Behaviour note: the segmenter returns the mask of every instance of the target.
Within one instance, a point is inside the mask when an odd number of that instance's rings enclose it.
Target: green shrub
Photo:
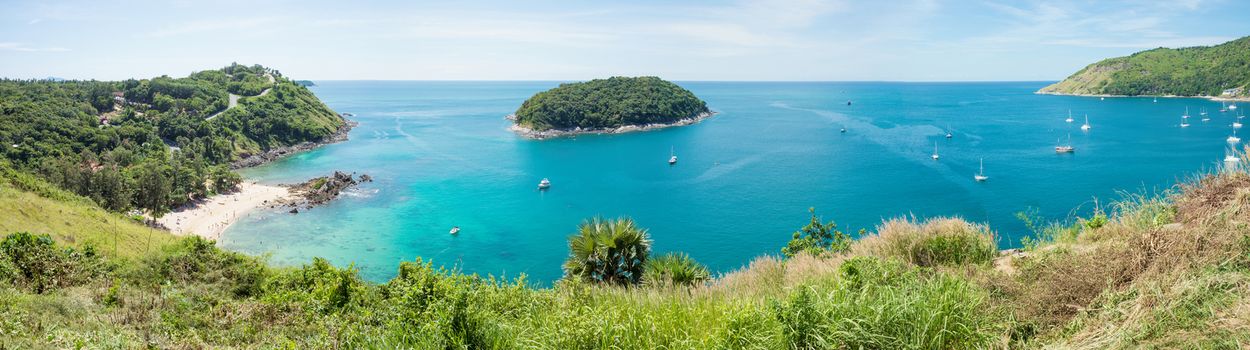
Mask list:
[[[821,218],[815,214],[814,208],[808,208],[811,215],[810,222],[799,230],[793,233],[790,241],[782,249],[782,253],[788,258],[792,257],[801,253],[808,253],[816,257],[827,252],[838,253],[848,252],[853,241],[852,237],[838,230],[835,222],[822,223]]]
[[[236,296],[254,296],[260,293],[268,272],[263,262],[257,258],[238,253],[225,251],[215,247],[214,242],[197,236],[190,236],[173,245],[165,252],[150,260],[149,264],[160,279],[186,283],[200,283],[221,285]]]
[[[54,288],[81,284],[105,272],[105,266],[90,244],[79,251],[72,248],[59,249],[51,237],[47,235],[36,235],[24,232],[18,232],[6,236],[0,243],[0,260],[5,260],[0,266],[0,273],[15,285],[37,293],[43,293]]]
[[[645,264],[645,269],[643,277],[643,283],[654,286],[689,286],[705,282],[710,278],[710,273],[706,266],[699,263],[685,253],[676,252],[661,255],[657,257],[649,258]]]

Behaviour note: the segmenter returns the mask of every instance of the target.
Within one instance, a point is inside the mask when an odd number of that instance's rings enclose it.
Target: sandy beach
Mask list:
[[[219,239],[222,232],[248,212],[266,206],[271,202],[289,196],[289,191],[287,187],[257,184],[253,182],[244,182],[239,185],[239,190],[233,193],[214,196],[196,204],[167,214],[156,220],[172,232],[180,235],[195,234],[208,239],[215,240]]]

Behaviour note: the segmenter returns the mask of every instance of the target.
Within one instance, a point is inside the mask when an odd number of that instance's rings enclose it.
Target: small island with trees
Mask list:
[[[713,115],[704,102],[689,91],[675,84],[653,76],[638,77],[614,77],[574,83],[566,83],[552,89],[536,94],[524,102],[513,115],[507,117],[515,123],[510,129],[526,137],[539,139],[588,133],[617,133],[646,130],[697,123]]]

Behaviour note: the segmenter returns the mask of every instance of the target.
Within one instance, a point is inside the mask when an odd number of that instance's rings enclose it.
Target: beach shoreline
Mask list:
[[[184,206],[155,220],[160,225],[175,235],[196,235],[214,241],[219,240],[224,231],[248,213],[289,198],[292,194],[286,186],[265,185],[254,182],[239,183],[239,189],[230,193],[216,195]]]
[[[671,123],[661,123],[641,125],[630,125],[612,128],[602,128],[584,129],[580,128],[568,129],[535,130],[515,124],[511,125],[508,129],[525,138],[541,140],[545,139],[580,135],[585,134],[616,134],[632,132],[657,130],[672,127],[689,125],[698,123],[715,115],[717,112],[705,112],[694,116],[675,121]],[[516,115],[508,115],[506,119],[515,121]]]

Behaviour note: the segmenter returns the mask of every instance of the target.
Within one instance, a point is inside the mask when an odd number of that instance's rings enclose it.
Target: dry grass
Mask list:
[[[936,218],[921,222],[913,218],[899,218],[886,221],[876,228],[876,233],[862,238],[852,245],[852,255],[894,258],[919,266],[956,265],[968,263],[978,264],[990,261],[997,253],[994,235],[986,225],[975,224],[956,218]]]

